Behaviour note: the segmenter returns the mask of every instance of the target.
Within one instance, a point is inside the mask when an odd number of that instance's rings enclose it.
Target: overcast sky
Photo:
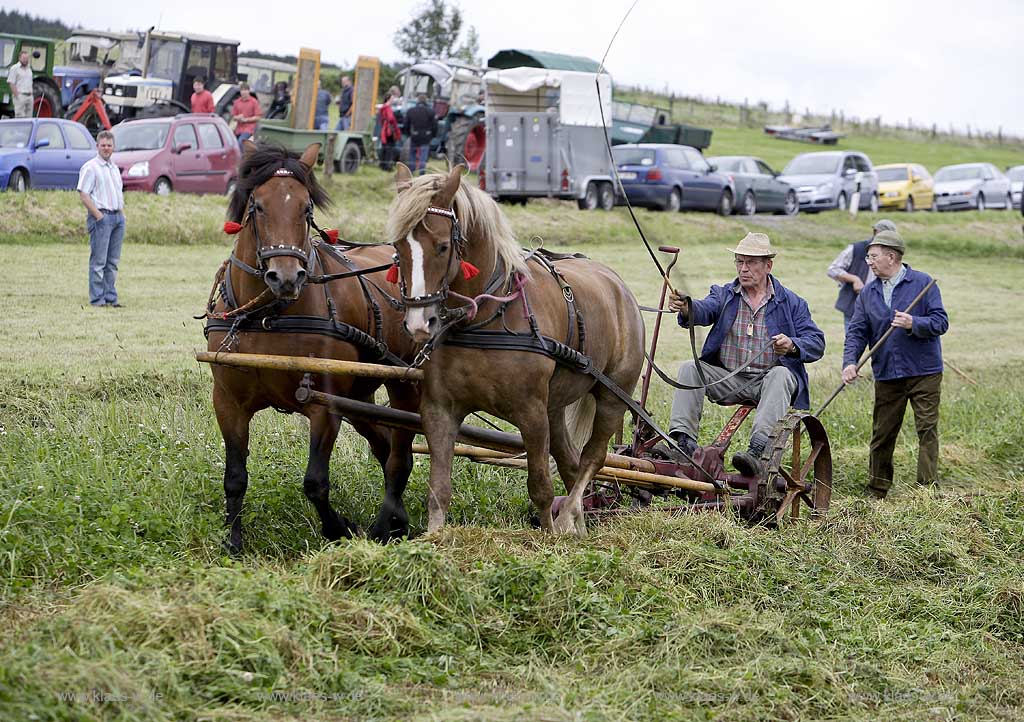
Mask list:
[[[865,118],[881,115],[884,122],[934,123],[1006,131],[1024,137],[1024,86],[1019,79],[1023,61],[1024,2],[1020,0],[918,0],[829,3],[812,0],[699,2],[639,0],[613,45],[606,64],[616,83],[637,84],[681,94],[784,105],[826,113],[834,109]],[[300,46],[320,48],[324,61],[351,66],[360,54],[397,62],[401,56],[391,41],[394,32],[420,4],[419,0],[315,2],[291,3],[274,0],[216,3],[193,0],[115,0],[71,6],[64,0],[16,0],[3,6],[94,28],[115,29],[159,27],[222,35],[240,40],[242,49],[295,54]],[[574,1],[542,0],[460,0],[466,22],[477,27],[483,60],[504,48],[525,48],[583,55],[599,60],[633,0]]]

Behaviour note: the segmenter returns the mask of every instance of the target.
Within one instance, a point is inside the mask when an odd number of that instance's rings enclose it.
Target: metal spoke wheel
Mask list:
[[[766,472],[758,493],[758,516],[763,524],[778,525],[801,517],[801,506],[806,506],[812,519],[823,519],[829,509],[832,487],[832,464],[830,446],[824,427],[818,419],[808,412],[792,411],[775,426],[762,456],[762,462]]]

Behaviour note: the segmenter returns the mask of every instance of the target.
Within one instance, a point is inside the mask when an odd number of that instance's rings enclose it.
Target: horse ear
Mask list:
[[[462,176],[466,169],[463,164],[457,164],[449,173],[448,177],[436,197],[436,202],[443,207],[452,205],[453,200],[462,180]]]
[[[320,143],[316,142],[309,145],[303,153],[299,160],[307,169],[311,169],[316,165],[321,147]]]
[[[247,159],[254,153],[258,150],[258,144],[247,138],[242,144],[243,156],[244,159]]]
[[[412,178],[412,174],[409,168],[402,162],[396,162],[396,169],[395,181],[396,185],[396,193],[400,193],[402,192],[411,186]]]

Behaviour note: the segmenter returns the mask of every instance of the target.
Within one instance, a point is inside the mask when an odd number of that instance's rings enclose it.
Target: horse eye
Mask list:
[[[437,254],[442,255],[447,254],[449,250],[449,244],[439,244],[437,248]]]

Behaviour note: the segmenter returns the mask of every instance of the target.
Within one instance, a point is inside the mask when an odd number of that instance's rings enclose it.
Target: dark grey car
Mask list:
[[[790,215],[794,215],[799,212],[799,203],[795,189],[789,184],[778,179],[779,174],[759,158],[748,156],[720,156],[707,159],[715,168],[718,173],[732,177],[735,183],[736,195],[736,212],[751,216],[759,211],[769,211]]]

